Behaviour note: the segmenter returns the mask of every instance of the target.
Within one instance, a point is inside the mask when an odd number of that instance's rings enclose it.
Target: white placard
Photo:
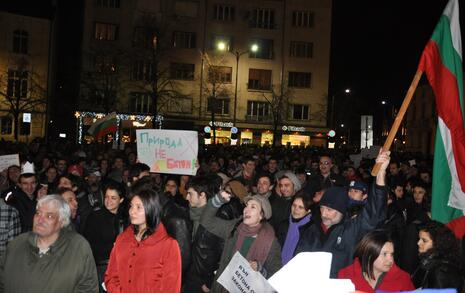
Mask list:
[[[17,154],[14,154],[10,155],[6,155],[0,156],[0,171],[2,171],[13,165],[15,165],[20,166],[19,155]]]
[[[299,293],[320,292],[343,293],[347,293],[355,291],[355,287],[350,280],[329,279],[330,274],[332,254],[325,252],[303,252],[298,254],[268,280],[271,285],[280,293]]]
[[[198,149],[198,133],[194,131],[172,130],[156,129],[136,129],[138,161],[146,164],[151,167],[151,172],[172,174],[195,175],[198,167],[197,159]]]
[[[217,281],[226,289],[231,293],[271,293],[276,291],[260,273],[253,270],[247,260],[238,252],[236,252],[227,266]]]
[[[30,123],[31,121],[31,113],[23,113],[23,122],[26,123]]]

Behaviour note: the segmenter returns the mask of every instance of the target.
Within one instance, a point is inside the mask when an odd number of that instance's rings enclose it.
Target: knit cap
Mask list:
[[[258,195],[254,195],[252,196],[248,196],[244,199],[244,203],[247,204],[248,201],[253,200],[259,203],[264,214],[264,217],[268,220],[271,218],[272,214],[272,209],[269,200],[266,198]]]
[[[343,187],[329,187],[324,193],[320,202],[320,206],[325,206],[333,209],[338,211],[343,214],[345,214],[349,203],[349,199],[347,191],[347,189]]]
[[[287,177],[293,184],[294,188],[294,192],[295,192],[299,191],[302,187],[300,180],[297,177],[293,172],[288,170],[289,171],[285,171],[279,178],[280,179],[284,177]]]

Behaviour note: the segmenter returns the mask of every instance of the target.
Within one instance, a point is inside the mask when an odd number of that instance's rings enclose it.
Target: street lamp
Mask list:
[[[252,44],[249,50],[244,51],[242,52],[236,51],[232,52],[228,51],[230,53],[236,56],[236,68],[235,85],[234,100],[233,121],[233,125],[236,126],[237,101],[238,81],[238,75],[239,61],[241,56],[250,52],[256,52],[259,50],[259,46],[256,44]],[[226,43],[224,42],[218,42],[217,45],[217,49],[221,51],[226,51],[227,47]]]
[[[342,91],[338,91],[332,95],[331,102],[331,113],[330,118],[331,116],[330,125],[333,129],[335,124],[334,117],[334,107],[335,99],[338,94],[342,92]],[[351,93],[351,89],[349,88],[347,88],[343,90],[343,91],[345,94],[349,94]]]

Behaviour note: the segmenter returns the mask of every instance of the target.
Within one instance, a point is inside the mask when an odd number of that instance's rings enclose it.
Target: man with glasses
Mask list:
[[[319,181],[322,185],[324,189],[335,186],[347,186],[347,183],[345,179],[342,175],[332,172],[333,162],[332,158],[328,155],[321,155],[319,162],[319,169],[320,173],[314,176],[311,180],[315,180]]]
[[[71,212],[70,207],[60,195],[47,195],[38,201],[33,221],[33,231],[22,234],[9,243],[4,256],[0,263],[0,292],[10,293],[17,292],[29,293],[36,292],[58,293],[65,292],[98,292],[98,282],[95,264],[91,249],[87,241],[81,236],[69,228]]]

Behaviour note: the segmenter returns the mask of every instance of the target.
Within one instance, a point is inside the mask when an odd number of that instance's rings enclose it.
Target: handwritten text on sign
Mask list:
[[[228,265],[218,279],[218,282],[231,293],[269,293],[276,292],[264,277],[260,273],[253,270],[247,260],[238,252],[236,252]]]
[[[148,129],[140,129],[136,130],[137,140],[137,149],[139,161],[150,166],[152,172],[174,174],[195,175],[197,168],[198,140],[197,132],[193,131],[170,130]]]

